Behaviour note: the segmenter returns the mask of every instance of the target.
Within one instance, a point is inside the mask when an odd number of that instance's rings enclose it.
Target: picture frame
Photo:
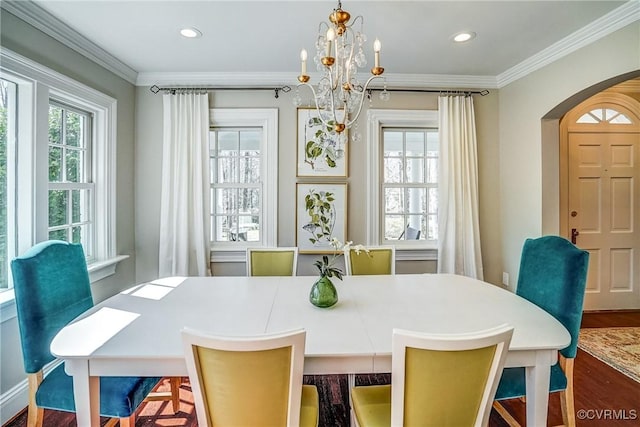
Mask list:
[[[347,178],[348,172],[348,130],[344,130],[341,139],[338,133],[327,127],[321,122],[316,108],[297,108],[297,115],[297,177],[318,177]],[[344,110],[339,110],[337,114],[344,114]]]
[[[333,253],[334,251],[330,244],[331,238],[337,238],[340,242],[345,243],[347,234],[347,183],[296,183],[296,245],[300,253]]]

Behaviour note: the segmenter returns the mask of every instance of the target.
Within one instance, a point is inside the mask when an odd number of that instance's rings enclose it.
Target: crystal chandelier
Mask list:
[[[318,29],[318,36],[316,42],[316,54],[314,58],[318,71],[324,73],[315,87],[311,84],[306,65],[307,57],[307,51],[303,48],[300,55],[301,63],[301,73],[298,77],[300,84],[308,86],[312,91],[316,108],[320,119],[326,127],[335,131],[344,139],[342,132],[352,126],[357,119],[361,111],[368,87],[372,80],[381,76],[385,70],[380,65],[380,41],[376,39],[373,45],[375,59],[375,63],[371,71],[371,75],[363,85],[358,79],[358,69],[366,66],[367,61],[363,49],[363,45],[367,40],[366,35],[362,32],[363,22],[362,16],[358,16],[349,24],[350,14],[341,8],[341,1],[338,1],[338,6],[329,16],[329,22],[320,22]],[[293,102],[297,107],[301,104],[301,97],[297,92]],[[359,20],[359,31],[353,28]]]

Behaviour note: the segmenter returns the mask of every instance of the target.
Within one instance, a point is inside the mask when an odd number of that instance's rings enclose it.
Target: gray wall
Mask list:
[[[94,301],[98,302],[135,283],[134,194],[134,131],[135,87],[129,83],[68,48],[2,9],[0,27],[0,38],[2,46],[72,78],[105,94],[117,99],[117,231],[117,253],[131,257],[118,264],[116,274],[93,284]],[[6,393],[25,379],[17,323],[14,317],[0,325],[0,394],[4,397]],[[2,412],[2,424],[14,414]]]
[[[148,87],[137,87],[136,132],[136,225],[137,280],[142,281],[156,278],[158,273],[158,249],[161,163],[162,159],[162,95],[151,93]],[[279,108],[278,203],[278,246],[295,246],[295,216],[296,150],[296,108],[291,101],[293,93],[281,94],[277,100],[272,91],[214,91],[210,98],[210,107],[215,108]],[[475,96],[479,152],[480,174],[481,225],[486,280],[497,284],[501,276],[499,212],[497,185],[499,181],[498,154],[498,94],[494,90],[489,96]],[[348,213],[348,239],[356,243],[365,243],[366,227],[363,210],[356,208],[366,206],[366,141],[349,144]],[[437,109],[437,94],[427,93],[407,93],[393,92],[390,101],[384,103],[374,94],[372,108],[399,109]],[[398,273],[413,273],[436,272],[435,261],[399,261],[396,268]],[[245,263],[213,264],[213,275],[245,275]],[[314,263],[318,255],[299,255],[298,275],[316,275]],[[366,117],[369,106],[366,102],[357,125],[365,138],[367,129]],[[300,89],[304,103],[308,102],[309,97],[304,87]]]
[[[561,104],[564,111],[555,113],[557,117],[594,93],[585,93],[579,97],[574,95],[603,81],[640,69],[640,23],[634,22],[626,27],[504,87],[499,92],[499,150],[501,210],[499,215],[502,231],[502,257],[505,271],[511,273],[512,285],[516,283],[522,244],[526,238],[559,232],[558,157],[558,139],[545,130],[544,135],[542,120],[547,114]]]

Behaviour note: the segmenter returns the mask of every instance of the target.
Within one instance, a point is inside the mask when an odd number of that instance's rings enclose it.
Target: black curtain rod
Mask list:
[[[206,86],[202,87],[160,87],[156,85],[150,86],[150,91],[156,94],[160,92],[175,94],[177,92],[185,91],[204,92],[215,90],[271,90],[275,92],[275,98],[279,98],[279,92],[281,91],[287,93],[292,90],[290,86],[272,87],[209,87]]]
[[[201,87],[161,87],[154,85],[150,87],[150,91],[156,94],[160,92],[175,94],[177,92],[185,91],[206,92],[216,90],[273,90],[275,98],[279,98],[279,91],[286,93],[292,90],[290,86],[272,87],[210,87],[205,86]],[[466,96],[477,95],[485,96],[489,94],[489,90],[474,90],[444,89],[418,89],[386,88],[369,88],[367,90],[369,97],[373,91],[404,92],[427,93],[454,94],[462,94]]]
[[[407,92],[428,93],[451,94],[475,95],[485,96],[489,94],[489,90],[485,89],[481,90],[473,90],[451,89],[418,89],[420,88],[413,89],[391,88],[386,89],[389,92]],[[367,91],[381,91],[386,90],[382,88],[371,88]]]

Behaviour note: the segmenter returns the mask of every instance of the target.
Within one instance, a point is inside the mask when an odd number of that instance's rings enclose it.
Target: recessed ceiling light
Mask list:
[[[180,34],[185,37],[188,38],[197,38],[202,36],[202,34],[198,29],[191,27],[187,28],[184,28],[180,30]]]
[[[476,33],[474,32],[461,32],[459,33],[458,33],[453,36],[453,40],[460,43],[468,41],[476,37]]]

